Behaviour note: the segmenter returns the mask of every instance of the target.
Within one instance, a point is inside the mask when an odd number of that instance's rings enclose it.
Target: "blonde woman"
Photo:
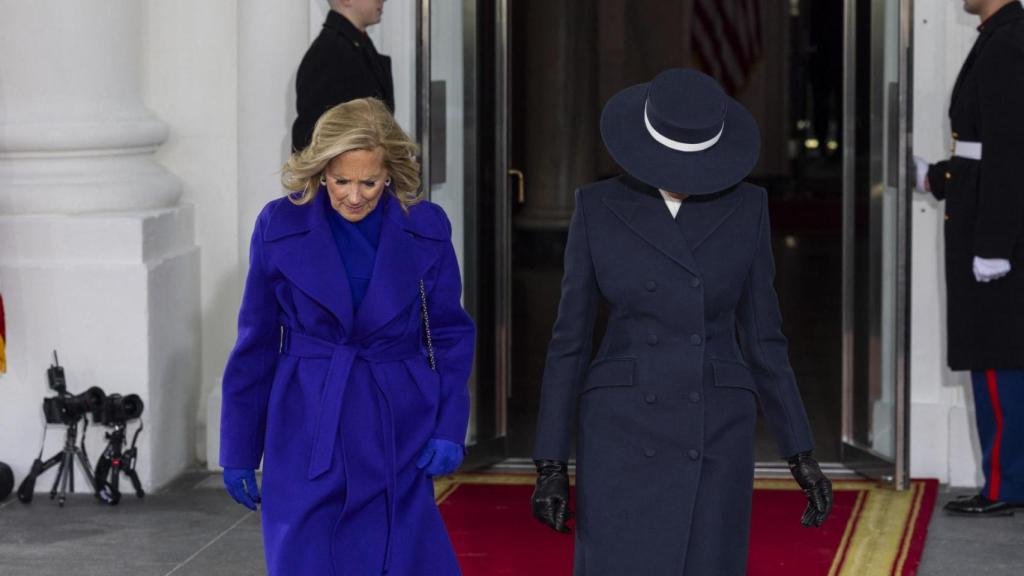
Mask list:
[[[257,219],[251,242],[250,268],[240,309],[237,342],[224,371],[221,458],[227,489],[238,502],[255,510],[261,501],[253,473],[263,459],[262,523],[268,572],[272,576],[318,574],[458,575],[456,560],[434,500],[431,477],[451,473],[461,462],[469,408],[467,381],[473,357],[475,328],[460,302],[461,282],[446,214],[420,195],[416,147],[379,100],[359,99],[331,108],[317,122],[310,145],[287,160],[281,181],[293,194],[268,203]]]

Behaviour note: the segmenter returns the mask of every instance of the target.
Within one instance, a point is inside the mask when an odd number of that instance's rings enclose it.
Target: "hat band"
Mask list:
[[[671,149],[682,152],[698,152],[706,150],[714,146],[720,139],[724,131],[724,120],[718,133],[712,138],[706,141],[697,143],[688,143],[674,140],[662,134],[655,129],[650,120],[647,113],[647,107],[645,103],[644,114],[644,119],[646,127],[651,136],[660,144]]]

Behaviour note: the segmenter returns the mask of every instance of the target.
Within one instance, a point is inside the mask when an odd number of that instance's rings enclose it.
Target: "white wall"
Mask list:
[[[945,278],[943,256],[943,206],[929,196],[917,195],[913,203],[913,254],[911,316],[911,474],[918,477],[932,477],[956,486],[977,486],[981,484],[980,451],[974,425],[969,373],[951,372],[946,366]],[[947,157],[951,138],[947,112],[952,88],[959,70],[976,37],[977,18],[964,13],[959,2],[938,1],[915,2],[914,55],[914,153],[934,162]]]
[[[237,80],[237,0],[179,0],[175,2],[145,0],[144,29],[143,95],[146,105],[170,126],[169,138],[156,154],[157,160],[182,180],[184,201],[195,205],[196,242],[201,247],[200,270],[201,332],[192,336],[202,343],[200,399],[205,399],[212,388],[219,385],[221,372],[234,338],[236,311],[241,292],[239,287],[237,237],[240,229],[237,214],[238,197]],[[196,459],[205,459],[205,400],[201,400],[195,414],[187,415],[198,425]]]

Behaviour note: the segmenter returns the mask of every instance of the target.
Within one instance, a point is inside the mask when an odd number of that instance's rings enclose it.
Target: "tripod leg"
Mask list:
[[[59,459],[59,466],[50,494],[50,499],[52,500],[56,498],[65,470],[66,460],[66,456],[64,452],[62,452],[52,458],[55,460]]]
[[[119,481],[121,469],[120,457],[115,456],[111,470],[110,481],[108,485],[109,493],[111,499],[110,504],[115,505],[121,500],[121,493],[119,489]]]
[[[142,498],[146,495],[142,487],[141,482],[137,473],[133,467],[127,469],[124,471],[129,477],[132,483],[138,498]]]
[[[71,452],[67,451],[65,453],[65,460],[62,469],[63,474],[61,487],[58,499],[59,506],[63,507],[67,498],[67,490],[69,483],[69,476],[73,475],[73,456]]]

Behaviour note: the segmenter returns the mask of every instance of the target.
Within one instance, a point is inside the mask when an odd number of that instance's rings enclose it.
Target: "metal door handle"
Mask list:
[[[525,183],[525,175],[521,170],[515,169],[508,169],[508,175],[517,179],[517,203],[521,205],[525,204],[526,200]]]

